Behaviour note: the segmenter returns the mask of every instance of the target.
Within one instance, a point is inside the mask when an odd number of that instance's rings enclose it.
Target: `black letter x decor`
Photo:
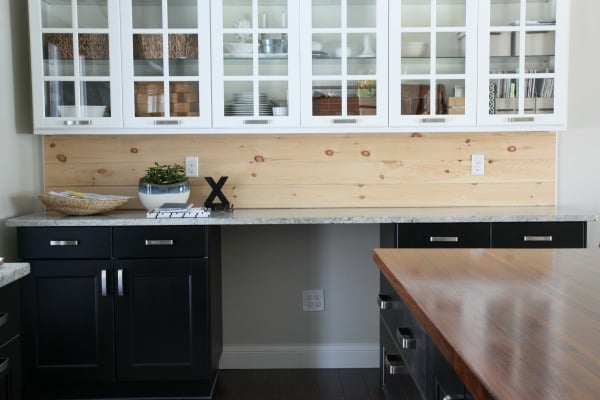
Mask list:
[[[218,182],[215,182],[212,177],[205,177],[205,179],[208,183],[212,189],[212,190],[208,197],[204,203],[204,207],[208,208],[214,211],[225,211],[230,209],[230,204],[228,200],[224,195],[221,190],[229,176],[223,176],[219,178]],[[215,203],[214,201],[217,196],[221,203]]]

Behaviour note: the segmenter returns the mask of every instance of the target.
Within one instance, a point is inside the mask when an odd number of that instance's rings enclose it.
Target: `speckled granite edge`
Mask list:
[[[3,287],[21,278],[30,273],[30,267],[29,263],[5,263],[0,266],[0,287]]]
[[[12,227],[93,226],[150,226],[173,225],[282,225],[305,224],[368,224],[401,223],[454,222],[536,222],[569,221],[598,221],[598,216],[590,212],[584,212],[553,207],[458,207],[436,208],[347,208],[315,209],[240,209],[233,212],[213,212],[209,218],[175,218],[147,219],[145,211],[137,210],[115,211],[95,216],[67,216],[54,212],[31,214],[8,219],[6,225]]]

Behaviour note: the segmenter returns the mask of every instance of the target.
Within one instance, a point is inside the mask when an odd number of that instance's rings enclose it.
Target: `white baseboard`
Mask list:
[[[379,345],[351,344],[335,344],[333,345],[288,345],[266,346],[242,346],[224,345],[220,361],[220,369],[262,369],[301,368],[375,368],[379,366]]]

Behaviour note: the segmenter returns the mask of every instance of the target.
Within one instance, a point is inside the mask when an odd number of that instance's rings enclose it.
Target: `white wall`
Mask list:
[[[0,230],[0,255],[8,260],[16,258],[16,229],[4,227],[4,222],[8,218],[42,209],[36,196],[42,190],[41,173],[41,138],[32,136],[31,93],[29,73],[29,44],[27,22],[27,2],[22,0],[0,1],[0,68],[2,80],[0,84]]]

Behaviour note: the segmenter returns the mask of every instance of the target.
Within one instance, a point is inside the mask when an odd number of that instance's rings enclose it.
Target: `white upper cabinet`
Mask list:
[[[280,127],[298,127],[300,123],[300,56],[298,46],[298,12],[299,2],[295,0],[220,0],[212,2],[212,28],[213,116],[214,126],[218,128],[237,128],[270,129]]]
[[[389,53],[390,75],[389,114],[390,126],[397,127],[411,126],[426,129],[448,128],[450,126],[472,126],[476,125],[477,49],[477,10],[478,2],[474,0],[390,0],[390,40]]]
[[[388,2],[383,0],[310,0],[302,3],[300,18],[300,48],[302,68],[302,127],[384,127],[388,125],[387,107],[388,95],[388,14]]]
[[[512,127],[516,129],[539,128],[560,129],[566,127],[569,5],[569,1],[562,0],[491,0],[481,3],[479,23],[480,28],[479,45],[479,99],[478,122],[480,126]]]
[[[210,8],[207,0],[120,0],[122,27],[121,27],[124,124],[125,128],[138,128],[159,127],[164,131],[196,128],[210,128],[212,123],[211,114],[210,26]]]
[[[31,0],[29,6],[32,83],[34,126],[36,131],[47,130],[51,132],[58,130],[62,133],[73,131],[120,128],[122,124],[120,52],[119,19],[119,0]]]

